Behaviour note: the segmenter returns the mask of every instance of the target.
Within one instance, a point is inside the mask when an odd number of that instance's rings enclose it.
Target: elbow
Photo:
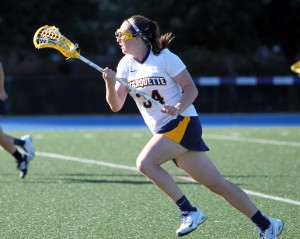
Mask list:
[[[117,109],[111,108],[112,112],[116,113],[120,110]]]
[[[115,113],[119,112],[119,109],[114,108],[110,107],[111,111]]]
[[[121,108],[119,107],[114,106],[110,105],[110,107],[113,113],[114,112],[115,113],[120,111]]]
[[[199,92],[197,88],[195,86],[194,90],[194,94],[195,100],[198,96]]]

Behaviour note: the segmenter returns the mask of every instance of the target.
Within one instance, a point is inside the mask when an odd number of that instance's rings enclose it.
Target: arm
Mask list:
[[[114,71],[110,70],[109,68],[105,68],[103,73],[102,74],[103,79],[105,80],[106,90],[106,100],[110,107],[113,112],[118,112],[123,106],[125,102],[128,92],[127,88],[125,87],[115,80],[116,75]]]
[[[0,63],[0,100],[6,100],[8,97],[5,90],[4,86],[5,78],[4,80],[5,75],[4,77],[4,72],[1,62]]]
[[[162,110],[162,112],[173,115],[181,114],[184,111],[192,104],[198,95],[198,91],[196,86],[192,78],[186,68],[183,71],[173,78],[181,87],[184,91],[182,96],[179,102],[174,106],[166,104]]]

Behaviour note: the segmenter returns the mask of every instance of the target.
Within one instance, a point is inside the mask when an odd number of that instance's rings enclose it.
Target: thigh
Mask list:
[[[201,184],[208,187],[211,186],[216,185],[222,182],[223,182],[224,179],[216,167],[205,152],[201,151],[188,151],[183,154],[177,157],[176,160],[178,167],[185,171],[188,174],[195,180]]]
[[[139,162],[144,161],[152,161],[150,162],[156,165],[160,165],[181,155],[188,151],[184,147],[160,134],[155,134],[151,139],[145,146],[138,157],[137,161]]]

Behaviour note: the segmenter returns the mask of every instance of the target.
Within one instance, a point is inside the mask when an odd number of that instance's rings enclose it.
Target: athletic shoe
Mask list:
[[[21,137],[21,140],[25,141],[23,148],[27,153],[28,155],[28,160],[32,160],[33,159],[35,154],[35,150],[32,142],[32,137],[29,135],[23,135],[25,136]]]
[[[284,224],[281,220],[277,219],[269,218],[269,220],[271,224],[268,229],[267,229],[264,231],[260,231],[259,234],[260,238],[265,239],[277,239],[278,237],[281,233],[283,229],[284,225]]]
[[[197,207],[196,210],[197,211],[183,211],[181,216],[182,218],[181,224],[179,228],[177,229],[176,234],[179,237],[184,236],[188,234],[196,229],[198,225],[202,224],[207,218]]]
[[[21,179],[24,179],[27,174],[29,163],[29,156],[24,154],[23,153],[23,157],[22,161],[17,161],[17,167],[19,171],[19,175]]]

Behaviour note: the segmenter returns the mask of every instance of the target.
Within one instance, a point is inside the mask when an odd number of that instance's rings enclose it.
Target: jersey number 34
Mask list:
[[[165,101],[163,97],[159,94],[158,90],[153,90],[151,94],[151,98],[152,98],[157,101],[163,105],[165,104]],[[147,101],[143,103],[144,107],[146,108],[150,108],[152,107],[152,103],[149,101]],[[140,95],[138,94],[135,96],[140,97]]]

